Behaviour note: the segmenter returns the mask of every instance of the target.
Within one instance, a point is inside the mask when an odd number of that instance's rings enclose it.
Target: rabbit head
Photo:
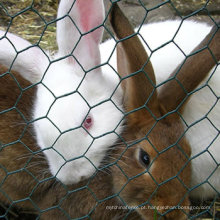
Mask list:
[[[55,176],[62,182],[66,184],[79,182],[82,178],[86,178],[92,175],[100,165],[105,155],[106,150],[117,140],[118,135],[122,130],[122,120],[123,116],[121,106],[122,95],[120,88],[116,90],[118,81],[118,76],[113,72],[103,72],[101,66],[99,46],[103,34],[104,8],[102,0],[69,0],[67,1],[61,0],[59,6],[57,20],[57,33],[58,53],[52,58],[37,45],[32,45],[28,42],[12,34],[1,32],[0,49],[6,51],[0,55],[0,63],[9,67],[21,73],[23,77],[27,79],[32,83],[37,83],[37,89],[33,111],[33,123],[37,142],[48,160],[51,173]],[[113,73],[113,77],[108,76]]]
[[[124,136],[125,147],[120,148],[114,153],[121,156],[117,160],[112,172],[113,176],[114,190],[119,196],[121,201],[134,208],[136,208],[138,213],[145,219],[154,219],[155,215],[165,219],[185,219],[189,211],[188,206],[190,205],[187,190],[190,185],[191,171],[191,165],[189,161],[191,150],[189,145],[184,136],[184,129],[180,119],[177,113],[166,114],[167,110],[159,101],[159,95],[155,87],[155,77],[154,72],[148,57],[138,37],[134,32],[130,24],[117,5],[115,4],[111,12],[111,23],[115,33],[119,41],[117,47],[117,59],[118,71],[121,77],[125,94],[124,100],[126,111],[126,123],[127,129]],[[172,96],[167,97],[172,100]]]

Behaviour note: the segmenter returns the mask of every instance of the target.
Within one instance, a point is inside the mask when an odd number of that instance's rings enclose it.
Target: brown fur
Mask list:
[[[220,30],[214,26],[211,31],[201,43],[191,52],[195,54],[187,58],[185,62],[181,68],[178,66],[174,72],[170,75],[170,79],[176,77],[164,85],[161,91],[159,98],[160,102],[166,107],[167,111],[171,111],[176,109],[181,102],[187,97],[187,93],[192,92],[207,75],[220,59]],[[170,97],[174,97],[171,99]]]
[[[23,79],[20,75],[14,72],[9,73],[7,69],[0,65],[0,74],[2,74],[0,78],[0,112],[1,110],[0,119],[0,139],[2,146],[0,154],[0,160],[1,168],[0,177],[2,185],[1,186],[1,190],[5,192],[0,194],[1,202],[8,204],[10,200],[19,200],[29,196],[37,182],[43,177],[42,172],[47,171],[48,167],[43,155],[36,152],[40,150],[36,145],[33,132],[31,128],[32,126],[30,122],[31,118],[31,113],[35,91],[35,87],[27,89],[30,85],[27,81]],[[18,206],[25,207],[30,205],[29,202],[24,202]],[[45,188],[42,189],[42,193],[49,187],[45,183]],[[30,175],[32,172],[33,176]]]
[[[147,105],[149,108],[154,107],[155,103],[157,106],[157,103],[151,101],[158,95],[156,91],[153,92],[155,85],[156,80],[153,73],[153,69],[152,65],[148,59],[146,60],[147,55],[145,50],[142,45],[137,35],[134,35],[133,29],[129,23],[126,24],[129,25],[129,28],[122,29],[121,27],[116,25],[117,20],[111,19],[114,28],[118,38],[121,39],[132,35],[134,36],[123,41],[123,48],[121,48],[121,43],[118,44],[117,51],[117,64],[118,73],[123,77],[122,85],[125,91],[125,98],[128,98],[125,101],[127,111],[132,110],[131,107],[134,109],[140,107],[144,105],[146,101],[146,97],[150,97],[150,99]],[[117,17],[114,10],[112,10],[111,17],[113,18]],[[121,17],[121,23],[125,23],[127,18]],[[128,76],[128,72],[126,70],[129,68],[130,73],[135,73],[131,76]],[[135,46],[131,47],[131,46],[135,40]],[[142,54],[142,56],[137,56],[137,54]],[[152,97],[150,96],[152,92]]]

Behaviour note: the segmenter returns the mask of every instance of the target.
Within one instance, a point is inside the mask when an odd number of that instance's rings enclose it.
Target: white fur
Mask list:
[[[34,111],[34,119],[42,118],[34,123],[38,143],[46,155],[49,162],[51,173],[66,184],[77,183],[83,178],[87,178],[91,176],[100,165],[109,147],[116,142],[118,136],[122,131],[122,120],[123,116],[121,102],[122,96],[120,88],[115,92],[117,85],[117,80],[113,80],[109,81],[107,75],[115,73],[109,72],[103,72],[101,68],[97,68],[85,74],[83,69],[88,70],[100,64],[100,58],[99,45],[102,35],[103,28],[89,35],[87,35],[79,40],[79,33],[72,21],[77,25],[81,33],[85,33],[99,25],[104,21],[104,14],[100,18],[100,13],[104,12],[103,2],[99,0],[90,3],[94,11],[80,11],[83,7],[76,4],[84,4],[86,0],[77,1],[74,5],[70,11],[70,9],[74,1],[63,1],[60,2],[58,13],[58,18],[61,18],[68,13],[69,16],[57,22],[57,34],[59,51],[55,59],[68,55],[74,55],[75,59],[71,57],[52,63],[45,75],[42,82],[38,87],[37,96]],[[81,126],[87,115],[91,116],[94,124],[88,132]],[[82,20],[83,13],[91,13],[90,21],[83,21],[89,23],[89,30],[84,30]]]
[[[38,142],[42,149],[49,149],[44,151],[49,161],[51,172],[59,179],[66,184],[70,183],[77,182],[82,178],[86,178],[92,175],[95,171],[95,167],[98,168],[104,157],[107,149],[117,140],[117,133],[120,134],[123,128],[119,124],[123,116],[122,112],[115,107],[118,106],[121,110],[121,93],[118,92],[110,99],[116,86],[113,82],[106,80],[105,75],[100,75],[99,71],[90,72],[84,80],[80,68],[78,74],[72,74],[76,70],[75,66],[68,65],[63,61],[58,61],[53,64],[43,80],[43,84],[38,85],[37,98],[35,103],[34,118],[46,117],[43,119],[39,120],[34,123]],[[94,124],[88,134],[81,126],[88,113],[94,119]],[[78,90],[77,89],[82,80],[82,83]]]
[[[33,83],[35,83],[39,82],[42,76],[42,74],[46,69],[49,63],[48,57],[46,53],[38,47],[32,45],[27,41],[15,35],[8,32],[7,33],[3,31],[0,30],[0,63],[12,68],[14,70],[20,72],[22,72],[22,76],[26,79]]]
[[[104,8],[102,0],[61,0],[58,11],[57,34],[57,39],[59,50],[55,57],[47,57],[38,46],[33,46],[25,40],[10,33],[0,32],[0,63],[18,71],[23,77],[33,83],[42,82],[37,85],[37,91],[33,111],[33,123],[37,142],[39,146],[45,154],[49,163],[49,167],[52,174],[65,184],[78,183],[81,179],[90,177],[99,167],[106,154],[106,151],[115,143],[122,131],[123,118],[122,103],[122,92],[121,88],[116,89],[118,84],[118,76],[111,68],[106,67],[104,72],[101,68],[90,69],[95,67],[101,64],[99,46],[103,31],[103,27],[99,28],[95,31],[80,38],[80,33],[84,34],[102,24],[104,20]],[[92,118],[93,124],[88,131],[82,126],[88,114]],[[88,15],[89,20],[84,19],[85,15]],[[18,57],[16,57],[17,52],[19,52]],[[63,59],[66,55],[69,57]],[[74,26],[77,25],[79,29]]]
[[[220,79],[220,68],[218,67],[215,71],[212,69],[211,73],[214,71],[214,74],[208,82],[206,86],[194,94],[190,99],[183,113],[183,117],[184,119],[190,127],[187,131],[186,136],[191,146],[192,150],[192,157],[195,156],[195,157],[192,161],[192,186],[196,186],[202,184],[198,189],[192,191],[191,196],[197,198],[205,199],[210,198],[215,196],[216,192],[220,193],[220,166],[219,168],[220,160],[220,139],[219,135],[220,123],[219,112],[220,114],[220,105],[217,97],[220,95],[219,91]],[[203,83],[207,82],[207,77],[206,79]],[[206,184],[202,182],[208,182]]]
[[[214,67],[206,79],[201,84],[198,88],[205,84],[210,76],[213,75],[207,84],[210,86],[213,92],[206,86],[192,95],[183,113],[183,118],[187,123],[188,129],[186,132],[186,137],[191,145],[192,153],[192,187],[197,186],[207,180],[220,193],[220,168],[216,165],[220,163],[220,136],[219,138],[220,120],[219,116],[220,110],[219,100],[217,103],[217,98],[220,94],[219,90],[220,82],[220,68],[215,69]],[[178,65],[185,59],[185,55],[189,55],[192,50],[199,44],[210,31],[211,27],[204,23],[201,23],[185,20],[181,26],[181,21],[175,20],[177,21],[169,21],[154,23],[142,26],[139,32],[145,42],[143,42],[148,54],[151,55],[151,61],[156,75],[157,85],[165,81]],[[104,63],[108,60],[113,67],[116,68],[116,58],[115,52],[111,57],[110,55],[115,46],[114,40],[108,40],[101,46],[102,62]],[[207,184],[203,184],[198,190],[193,190],[191,196],[195,198],[202,198],[206,199],[215,195],[215,191]],[[172,39],[182,49],[182,53],[172,41]],[[177,34],[176,33],[179,27],[180,28]],[[163,44],[164,46],[160,48]],[[212,176],[210,175],[214,172]]]

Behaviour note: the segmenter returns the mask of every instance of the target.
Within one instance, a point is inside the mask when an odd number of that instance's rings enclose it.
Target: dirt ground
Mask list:
[[[168,2],[169,1],[159,0],[126,0],[119,2],[123,7],[125,12],[132,21],[134,25],[138,25],[141,21],[147,12],[147,17],[146,22],[152,22],[162,20],[178,18],[183,18],[190,15],[195,12],[200,10],[196,17],[210,13],[210,15],[215,16],[220,15],[220,0],[213,0],[209,1],[203,0],[175,0]]]

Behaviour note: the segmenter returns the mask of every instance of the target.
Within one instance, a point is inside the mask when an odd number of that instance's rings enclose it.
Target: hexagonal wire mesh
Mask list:
[[[39,5],[54,4],[50,1],[30,1],[15,12],[9,11],[14,5],[8,1],[0,1],[0,6],[7,24],[4,32],[0,32],[0,63],[1,67],[0,84],[0,139],[1,143],[0,170],[0,199],[2,219],[141,219],[162,219],[165,214],[168,219],[207,217],[218,218],[219,170],[219,94],[218,90],[219,76],[218,62],[219,58],[218,43],[212,44],[219,29],[218,24],[208,9],[210,1],[202,2],[198,9],[183,16],[173,1],[160,2],[151,7],[141,0],[130,3],[142,8],[144,15],[136,32],[144,45],[149,57],[143,51],[142,47],[122,15],[116,10],[111,19],[116,38],[106,24],[109,14],[116,2],[129,3],[128,1],[106,1],[110,5],[106,15],[102,17],[102,1],[85,1],[75,0],[69,2],[61,1],[57,19],[48,19],[47,15],[39,11]],[[38,20],[39,36],[33,34],[32,44],[9,33],[17,18],[20,25],[23,17],[27,24],[33,15]],[[167,5],[182,19],[145,26],[150,14]],[[45,34],[50,40],[49,31],[54,32],[54,24],[58,24],[57,31],[58,53],[53,56],[42,49],[45,43]],[[204,13],[215,30],[209,35],[211,27],[202,22],[194,23],[188,20],[200,13]],[[101,61],[98,46],[102,33],[102,27],[114,39],[101,45]],[[118,70],[115,63],[115,52],[118,44],[124,49],[118,50]],[[162,107],[158,110],[156,106],[156,89]],[[192,150],[191,157],[185,137],[187,138]],[[150,65],[151,60],[157,81],[155,86],[154,74]],[[210,72],[206,79],[207,69],[203,70],[204,62]],[[199,56],[204,53],[205,59],[201,61]],[[197,62],[197,66],[191,63],[190,59]],[[199,79],[191,73],[199,73]],[[209,199],[203,204],[200,199]],[[171,90],[170,82],[176,89]],[[193,81],[194,85],[188,85],[189,81]],[[190,195],[192,204],[187,200]],[[28,25],[31,30],[35,25]],[[180,77],[188,77],[188,81]],[[208,36],[204,44],[203,39]],[[168,99],[172,95],[175,99]]]

